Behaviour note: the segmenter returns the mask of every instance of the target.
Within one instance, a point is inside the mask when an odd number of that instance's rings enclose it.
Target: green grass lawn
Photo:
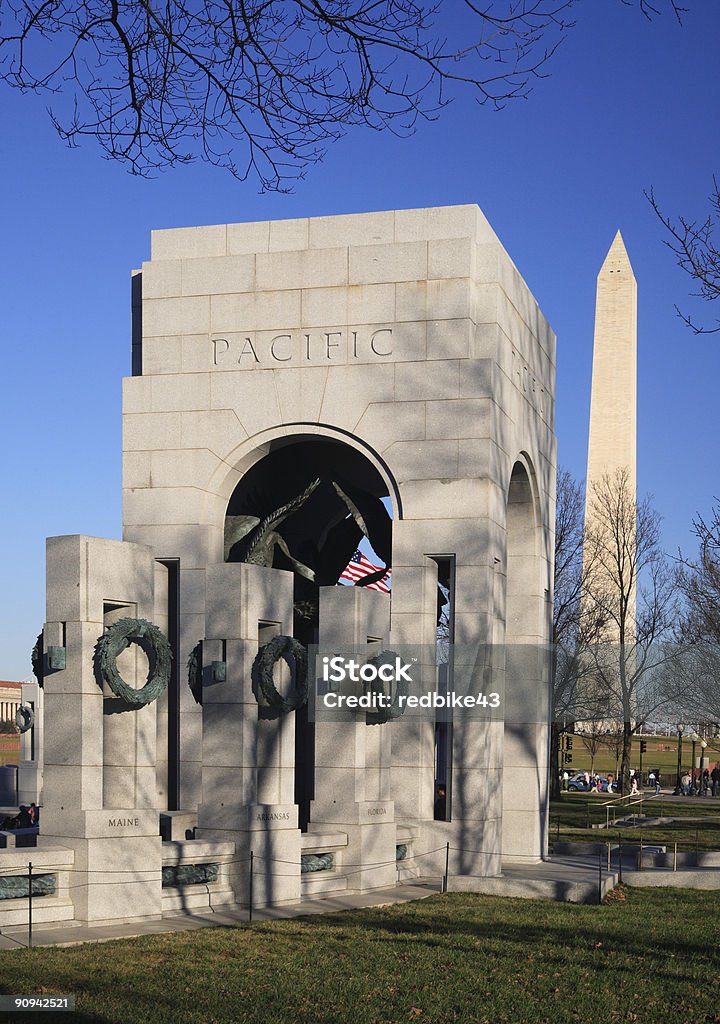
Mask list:
[[[628,889],[602,907],[457,894],[439,895],[413,903],[324,916],[59,949],[18,950],[0,953],[0,986],[5,993],[75,993],[79,1008],[72,1020],[139,1024],[235,1022],[239,1024],[393,1024],[403,1022],[481,1024],[608,1024],[627,1021],[642,1024],[709,1024],[720,1021],[720,952],[715,921],[720,913],[720,892]],[[42,1014],[42,1020],[70,1020],[71,1014]]]
[[[0,765],[9,764],[18,764],[20,752],[20,740],[18,734],[0,734]]]
[[[641,835],[644,844],[658,844],[670,847],[677,843],[678,852],[700,850],[720,850],[720,798],[713,804],[689,798],[673,799],[662,795],[662,797],[643,800],[642,810],[646,816],[675,817],[686,819],[680,822],[635,828],[622,827],[623,842],[639,843]],[[618,818],[632,812],[639,813],[640,807],[637,803],[628,809],[622,801],[599,794],[567,793],[558,800],[551,801],[550,820],[550,841],[618,842],[618,829],[591,829],[590,824],[606,822],[609,807],[611,821],[614,813]]]
[[[638,771],[640,754],[639,750],[640,738],[644,739],[648,748],[643,756],[643,774],[645,778],[650,770],[659,769],[664,785],[674,785],[677,772],[678,750],[677,735],[668,737],[641,736],[633,736],[630,766]],[[584,743],[580,734],[572,736],[572,761],[566,768],[570,774],[591,769],[591,755]],[[616,754],[603,745],[595,756],[594,770],[600,774],[615,773],[617,769]],[[720,739],[710,739],[704,754],[711,768],[716,762],[720,762]],[[685,737],[682,744],[682,761],[685,768],[690,769],[692,758],[692,743]],[[696,744],[696,758],[700,756],[700,748]]]

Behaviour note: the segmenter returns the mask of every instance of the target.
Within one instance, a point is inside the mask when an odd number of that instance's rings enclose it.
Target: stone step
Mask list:
[[[308,873],[302,876],[301,881],[301,896],[315,895],[323,893],[338,892],[348,890],[348,881],[346,876],[340,873],[332,872],[322,872]]]
[[[57,922],[72,922],[75,914],[73,903],[68,899],[47,897],[35,897],[33,901],[33,925]],[[4,930],[8,928],[26,926],[28,921],[28,899],[26,897],[16,900],[3,900],[0,904],[0,929]]]

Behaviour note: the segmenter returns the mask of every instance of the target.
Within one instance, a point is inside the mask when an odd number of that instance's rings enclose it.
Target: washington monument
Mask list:
[[[593,616],[604,615],[601,640],[613,643],[628,643],[634,630],[636,595],[634,570],[627,568],[635,564],[637,318],[637,285],[621,234],[618,230],[598,275],[597,286],[585,511],[584,572],[589,574],[591,599],[584,607]],[[597,521],[597,502],[602,509],[602,518]],[[618,542],[624,549],[624,554],[617,555]]]
[[[622,237],[618,230],[598,275],[597,286],[586,490],[586,515],[592,503],[594,486],[606,476],[614,477],[618,470],[625,469],[632,494],[636,493],[636,417],[637,361],[637,285]]]

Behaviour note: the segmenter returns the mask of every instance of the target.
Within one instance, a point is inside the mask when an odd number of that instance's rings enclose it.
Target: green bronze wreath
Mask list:
[[[31,654],[31,660],[32,670],[41,689],[44,683],[44,634],[41,630],[37,638]]]
[[[395,692],[390,706],[386,708],[379,708],[368,712],[366,718],[368,724],[382,724],[400,718],[405,712],[405,701],[400,705],[400,696],[407,697],[409,686],[406,680],[400,678],[395,685]],[[389,665],[394,668],[398,657],[394,651],[384,650],[377,655],[369,659],[367,663],[374,666]],[[382,684],[378,682],[368,688],[368,692],[385,693]]]
[[[202,674],[202,641],[198,641],[189,656],[187,664],[188,676],[188,685],[195,701],[199,705],[203,705]]]
[[[253,663],[252,672],[253,687],[257,699],[259,691],[267,705],[283,714],[298,709],[307,702],[308,694],[307,652],[304,646],[298,641],[291,637],[280,635],[275,637],[266,645],[260,649]],[[291,669],[294,692],[289,698],[283,697],[276,689],[273,678],[273,666],[282,658]]]
[[[158,627],[143,619],[123,618],[116,622],[98,639],[95,650],[96,668],[100,676],[108,685],[113,693],[134,708],[150,704],[164,692],[169,682],[172,654],[169,643]],[[147,682],[141,689],[134,689],[125,682],[117,671],[116,659],[132,642],[136,642],[146,651],[150,664],[150,670]]]
[[[33,709],[25,705],[20,705],[15,716],[15,722],[19,732],[22,734],[30,730],[34,724],[35,718]]]

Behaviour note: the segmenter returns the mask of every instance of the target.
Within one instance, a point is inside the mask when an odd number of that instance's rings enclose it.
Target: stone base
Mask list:
[[[51,873],[56,875],[56,891],[54,895],[35,897],[33,901],[33,923],[71,922],[74,918],[74,907],[69,894],[73,872],[73,850],[53,846],[44,840],[38,847],[30,850],[12,848],[0,852],[0,875],[28,875],[28,862],[32,862],[34,875]],[[28,897],[0,901],[0,930],[11,927],[28,925]]]
[[[157,810],[146,809],[105,809],[95,811],[70,811],[48,810],[42,817],[42,839],[55,841],[74,851],[75,857],[70,880],[70,891],[76,918],[79,922],[97,924],[117,921],[151,920],[159,918],[162,910],[161,858],[161,843]]]
[[[18,805],[34,803],[40,805],[42,801],[43,773],[37,761],[21,761],[18,767]]]
[[[319,835],[330,830],[330,826],[346,835],[346,845],[342,852],[336,852],[336,873],[341,872],[347,880],[347,891],[352,892],[363,892],[393,886],[397,880],[396,855],[396,831],[393,801],[357,801],[349,806],[334,802],[314,802],[311,810],[312,830]]]
[[[234,892],[236,902],[246,906],[250,904],[250,854],[253,853],[252,906],[269,906],[299,901],[301,893],[301,833],[297,827],[287,827],[287,819],[283,818],[284,810],[276,810],[285,805],[252,805],[247,812],[247,818],[255,827],[249,829],[213,828],[198,826],[195,833],[198,840],[220,840],[233,842],[235,846],[234,862],[228,866],[228,880]],[[297,809],[293,804],[294,809],[293,822],[297,821]]]

